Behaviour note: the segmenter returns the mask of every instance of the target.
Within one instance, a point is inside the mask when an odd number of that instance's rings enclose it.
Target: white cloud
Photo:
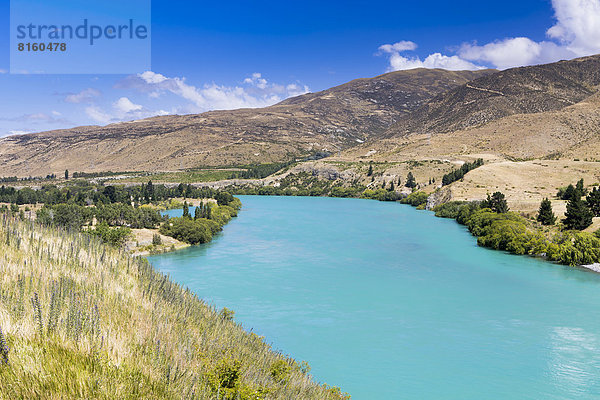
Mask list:
[[[4,69],[0,69],[0,74],[4,74],[8,73],[8,71]]]
[[[106,113],[96,106],[88,106],[85,110],[86,115],[95,121],[103,124],[107,124],[111,122],[115,122],[114,117],[109,114]]]
[[[600,52],[600,0],[553,0],[552,2],[555,12],[556,24],[547,31],[547,35],[563,44],[568,50],[579,56],[592,55]]]
[[[70,94],[65,97],[65,102],[77,104],[84,103],[89,103],[95,98],[99,97],[101,94],[101,92],[93,88],[87,88],[78,93],[74,94]]]
[[[141,105],[135,104],[130,100],[126,97],[120,97],[113,105],[119,112],[126,113],[124,114],[129,113],[133,111],[137,111],[142,110],[143,107]]]
[[[309,88],[305,85],[294,83],[283,85],[268,82],[260,73],[255,73],[243,80],[244,86],[226,86],[213,83],[198,87],[188,84],[184,77],[170,77],[151,71],[147,71],[140,74],[130,76],[120,81],[115,85],[116,89],[131,89],[148,95],[149,99],[156,100],[168,93],[177,96],[186,102],[172,107],[170,111],[164,109],[152,110],[143,105],[134,103],[127,97],[121,97],[112,104],[112,108],[102,108],[95,104],[91,104],[85,108],[85,112],[88,117],[97,123],[104,124],[171,114],[194,113],[212,110],[264,107],[279,102],[288,97],[309,93]],[[171,99],[160,100],[171,101]]]
[[[112,110],[108,111],[95,105],[93,105],[86,107],[85,112],[87,116],[97,123],[106,124],[134,120],[158,116],[170,115],[176,112],[176,110],[168,111],[163,109],[155,110],[149,110],[140,105],[133,103],[127,97],[122,97],[112,104]]]
[[[152,98],[157,98],[166,93],[172,93],[190,102],[191,107],[186,107],[187,112],[200,112],[212,110],[265,107],[281,101],[286,98],[310,92],[308,86],[295,83],[283,85],[268,82],[260,73],[254,73],[249,77],[245,78],[243,82],[246,86],[225,86],[212,83],[199,87],[188,84],[184,77],[168,77],[151,71],[147,71],[141,74],[130,76],[117,84],[118,88],[132,88],[145,93]]]
[[[600,0],[553,0],[552,4],[555,12],[556,23],[546,33],[550,40],[537,42],[525,37],[508,38],[490,43],[482,46],[466,44],[459,51],[459,56],[472,61],[481,61],[490,63],[498,68],[502,69],[519,66],[553,62],[563,59],[568,59],[600,53]]]
[[[386,53],[395,53],[405,51],[412,51],[417,49],[417,44],[411,41],[402,41],[392,44],[385,44],[379,47],[379,51]]]
[[[267,86],[267,80],[263,78],[261,73],[253,73],[251,77],[244,79],[244,83],[253,85],[261,89],[265,89]]]
[[[440,53],[435,53],[430,55],[423,60],[418,57],[406,57],[400,54],[401,51],[414,50],[417,48],[416,43],[405,41],[392,44],[385,44],[379,47],[380,54],[385,53],[389,54],[389,59],[390,65],[387,71],[394,71],[418,68],[431,68],[429,69],[439,68],[449,70],[474,70],[484,68],[462,59],[457,56],[447,56]]]
[[[9,133],[11,135],[22,135],[30,133],[32,133],[31,131],[21,130],[10,130]]]
[[[452,70],[461,69],[480,69],[482,63],[496,68],[503,69],[520,66],[554,62],[563,59],[568,59],[600,53],[600,0],[552,0],[556,22],[546,33],[548,40],[538,42],[526,37],[503,38],[483,45],[475,43],[461,45],[456,55],[449,56],[438,53],[431,54],[422,60],[418,57],[407,57],[400,54],[402,52],[415,50],[417,46],[414,42],[404,41],[393,44],[386,44],[379,47],[380,54],[389,54],[390,65],[388,69],[392,71],[419,67],[432,68],[440,68]]]

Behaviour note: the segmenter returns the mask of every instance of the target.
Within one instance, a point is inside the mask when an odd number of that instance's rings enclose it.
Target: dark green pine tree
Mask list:
[[[69,173],[68,169],[66,169],[64,174],[65,180],[68,180],[69,178]]]
[[[578,230],[582,230],[586,228],[592,224],[592,220],[593,216],[592,212],[587,206],[578,194],[580,194],[577,191],[576,194],[567,204],[567,210],[565,214],[565,218],[564,223],[567,229]]]
[[[196,207],[195,210],[194,215],[194,219],[196,220],[202,217],[202,210],[201,212],[200,207]]]
[[[189,210],[189,207],[187,201],[184,201],[183,208],[183,217],[186,218],[191,218]]]
[[[491,197],[488,192],[487,199],[481,203],[482,208],[489,208],[493,211],[497,213],[505,213],[509,211],[509,208],[504,194],[500,192],[495,192]]]
[[[537,221],[544,225],[554,225],[556,218],[554,214],[552,209],[552,205],[549,199],[545,198],[540,205],[539,212],[537,217]]]
[[[154,188],[153,184],[151,180],[149,180],[147,185],[146,186],[146,196],[145,196],[148,201],[152,200],[154,197]]]
[[[413,172],[409,172],[407,176],[407,180],[405,186],[409,188],[415,188],[416,186],[416,181],[414,175],[411,173]]]
[[[373,169],[372,165],[369,165],[369,167],[368,171],[367,176],[372,176],[373,174]]]
[[[576,190],[579,194],[580,196],[584,196],[587,194],[585,189],[584,186],[584,182],[583,178],[579,180],[576,185]]]
[[[576,191],[575,187],[571,184],[569,185],[568,185],[563,194],[561,198],[563,200],[571,200],[575,195]]]
[[[390,183],[389,191],[393,192],[395,189],[394,183],[392,180]]]
[[[594,189],[587,195],[586,202],[591,211],[594,216],[599,217],[600,217],[600,190],[596,187],[592,188]]]

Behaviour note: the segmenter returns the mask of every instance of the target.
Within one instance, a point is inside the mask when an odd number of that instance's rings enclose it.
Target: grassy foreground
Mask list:
[[[57,230],[1,214],[0,222],[0,399],[68,398],[133,399],[335,399],[347,398],[338,389],[316,384],[307,373],[308,367],[272,350],[262,337],[245,331],[231,319],[227,309],[220,313],[205,304],[193,294],[154,270],[145,259],[132,258],[119,249],[107,246],[88,235]]]

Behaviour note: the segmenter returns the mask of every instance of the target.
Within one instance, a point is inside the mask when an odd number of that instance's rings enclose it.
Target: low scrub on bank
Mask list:
[[[552,233],[541,229],[538,225],[513,212],[501,213],[495,212],[487,208],[482,208],[481,203],[475,202],[451,202],[434,207],[435,216],[455,219],[460,223],[466,226],[473,235],[477,237],[479,245],[499,250],[504,250],[512,253],[521,255],[525,254],[538,256],[567,265],[584,265],[600,262],[600,238],[591,233],[575,231],[569,231]]]
[[[133,258],[120,249],[108,246],[92,236],[26,221],[5,214],[0,217],[0,265],[2,272],[0,283],[0,398],[15,399],[52,398],[141,399],[343,399],[340,390],[315,383],[307,373],[307,366],[275,351],[258,335],[247,332],[233,320],[231,312],[219,312],[206,304],[195,295],[154,270],[145,259]]]
[[[424,207],[427,203],[428,198],[428,194],[424,192],[419,191],[415,191],[410,194],[406,197],[399,201],[404,204],[408,204],[415,207],[423,209]]]
[[[241,207],[241,201],[227,193],[228,197],[220,199],[222,204],[221,205],[207,203],[205,207],[207,211],[202,213],[198,207],[193,219],[190,213],[187,204],[184,204],[184,215],[181,217],[176,217],[170,218],[160,226],[159,231],[161,234],[172,237],[178,240],[192,245],[206,243],[210,242],[215,234],[221,231],[223,227],[234,217],[236,217],[238,212]]]

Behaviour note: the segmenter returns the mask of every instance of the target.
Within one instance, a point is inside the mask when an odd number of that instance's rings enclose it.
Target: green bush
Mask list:
[[[276,360],[272,365],[269,372],[271,376],[276,382],[280,383],[284,383],[287,381],[292,369],[288,362],[284,360]]]
[[[360,198],[377,200],[382,201],[396,201],[400,199],[400,195],[393,191],[389,191],[381,188],[376,190],[368,189],[364,190],[360,195]]]
[[[433,208],[436,217],[456,219],[461,209],[467,202],[461,201],[450,201],[452,202],[445,203],[437,206]]]
[[[427,204],[428,195],[425,192],[417,191],[410,194],[405,198],[399,201],[401,202],[401,203],[410,205],[416,207]]]
[[[121,246],[126,240],[131,233],[131,229],[122,227],[111,228],[106,222],[102,222],[95,227],[95,229],[88,231],[90,233],[101,238],[103,242],[116,246]]]
[[[542,231],[525,218],[513,212],[503,213],[497,213],[487,208],[481,208],[481,204],[476,202],[465,203],[453,202],[438,206],[434,210],[437,216],[454,218],[460,223],[466,226],[473,235],[477,237],[478,246],[507,251],[514,254],[544,256],[550,261],[554,261],[567,265],[582,265],[600,262],[600,237],[596,234],[572,231],[559,233],[550,238],[545,235]]]
[[[183,217],[174,217],[176,218],[171,218],[160,227],[159,232],[164,235],[172,237],[180,241],[190,244],[195,244],[206,243],[212,240],[212,233],[210,225],[202,219],[195,220]]]

